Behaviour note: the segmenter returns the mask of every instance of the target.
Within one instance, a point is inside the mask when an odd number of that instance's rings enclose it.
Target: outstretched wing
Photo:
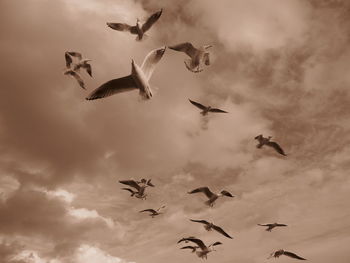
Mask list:
[[[120,31],[128,31],[132,34],[137,34],[137,31],[136,26],[131,26],[125,23],[114,23],[106,22],[107,26],[115,30]]]
[[[228,197],[234,197],[231,193],[225,190],[223,190],[222,189],[221,194]]]
[[[193,252],[199,247],[193,246],[186,246],[179,248],[182,249],[192,249],[192,253]]]
[[[208,187],[201,187],[196,189],[195,189],[189,192],[188,193],[190,194],[202,192],[203,193],[209,198],[210,198],[215,194],[211,192]]]
[[[208,111],[212,112],[221,113],[227,113],[229,112],[216,108],[212,108]]]
[[[86,63],[84,66],[84,67],[89,75],[92,77],[92,69],[90,64]]]
[[[65,53],[67,53],[71,56],[76,57],[80,60],[82,59],[82,57],[81,53],[72,51],[68,52]]]
[[[205,220],[194,220],[190,219],[190,221],[200,223],[207,225],[211,224],[207,221]]]
[[[163,55],[166,49],[166,47],[162,47],[149,52],[148,54],[145,58],[142,64],[141,68],[147,79],[148,80],[150,79],[157,63],[159,62]]]
[[[284,226],[288,226],[285,224],[276,224],[276,226],[283,227]]]
[[[72,62],[72,59],[68,52],[65,52],[65,57],[66,65],[67,69],[68,67],[69,69]]]
[[[81,77],[78,73],[72,70],[68,70],[70,71],[66,71],[66,73],[64,74],[73,76],[76,79],[79,84],[81,88],[86,89],[85,86],[84,82]]]
[[[205,250],[207,248],[202,240],[195,238],[187,238],[184,240],[190,241],[198,245],[200,249],[201,248],[203,250]]]
[[[124,77],[116,79],[111,80],[105,83],[96,89],[87,97],[86,96],[86,100],[93,100],[103,98],[119,93],[129,91],[135,89],[137,89],[137,86],[134,80],[131,75],[129,75]]]
[[[212,225],[214,226],[212,228],[223,235],[231,239],[233,238],[228,234],[220,227],[216,225]]]
[[[203,110],[207,109],[207,107],[197,102],[193,101],[189,99],[190,103],[197,107],[198,108],[202,110]]]
[[[141,212],[139,213],[144,212],[151,212],[152,214],[156,214],[157,212],[153,209],[146,209],[138,212]]]
[[[121,180],[118,182],[126,185],[128,185],[135,188],[136,188],[139,192],[141,187],[133,180]]]
[[[278,143],[272,141],[268,141],[267,143],[266,141],[266,145],[272,147],[279,153],[282,155],[286,156],[285,152],[283,150]]]
[[[216,242],[211,245],[212,246],[222,245],[222,243],[220,242]]]
[[[120,189],[128,191],[133,194],[135,193],[132,189],[128,188],[122,188]]]
[[[154,187],[156,186],[151,182],[151,179],[149,179],[146,184],[149,186]]]
[[[188,42],[184,42],[173,46],[169,46],[169,48],[174,50],[186,53],[186,54],[192,58],[196,55],[198,51],[192,44]]]
[[[180,243],[183,242],[188,243],[188,239],[191,238],[196,238],[192,236],[191,236],[187,238],[183,238],[181,239],[176,243]]]
[[[306,260],[306,259],[299,256],[294,253],[286,251],[285,250],[283,254],[292,258],[298,259],[301,260]]]
[[[149,30],[152,26],[160,17],[162,13],[162,9],[159,11],[158,11],[150,16],[147,20],[142,26],[142,31],[145,32]]]

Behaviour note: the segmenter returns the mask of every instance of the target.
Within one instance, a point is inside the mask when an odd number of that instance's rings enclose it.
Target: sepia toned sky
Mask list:
[[[283,248],[316,263],[348,263],[350,236],[350,106],[350,69],[350,3],[345,0],[219,0],[139,0],[0,0],[0,9],[0,181],[0,261],[4,263],[156,263],[201,262],[197,255],[179,249],[178,240],[186,236],[195,236],[208,243],[220,241],[224,244],[208,255],[208,262],[226,263],[230,262],[251,263],[275,261],[267,258],[271,252]],[[211,65],[198,74],[189,73],[183,62],[187,55],[167,49],[150,80],[154,95],[150,101],[141,101],[137,90],[94,101],[86,101],[85,97],[94,89],[108,80],[130,74],[132,58],[140,65],[150,50],[166,45],[174,45],[187,40],[197,46],[211,43]],[[74,79],[64,75],[64,51],[78,51],[92,60],[93,78],[82,72],[88,91],[80,88]],[[109,29],[105,22],[123,22],[134,24],[137,18],[143,19],[162,7],[164,13],[148,33],[149,38],[142,42],[135,41],[135,36]],[[151,178],[156,187],[147,189],[147,200],[132,199],[117,180]],[[200,194],[188,196],[187,191],[206,185],[214,191],[227,190],[236,196],[232,199],[222,197],[212,209],[204,205],[205,198]],[[254,137],[259,134],[272,135],[289,156],[281,157],[270,148],[257,149]],[[203,118],[195,107],[188,102],[188,98],[226,110],[229,114],[215,114]],[[235,238],[230,240],[215,232],[206,232],[200,224],[190,222],[189,218],[213,221]],[[148,208],[157,208],[166,204],[165,214],[153,219],[139,211]],[[288,227],[267,232],[257,223],[286,223]],[[296,261],[283,256],[276,260],[281,263]]]

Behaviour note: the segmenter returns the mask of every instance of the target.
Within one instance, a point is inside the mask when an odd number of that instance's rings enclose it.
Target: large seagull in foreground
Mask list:
[[[138,89],[140,94],[142,98],[146,99],[150,99],[152,97],[152,93],[149,82],[156,65],[162,57],[167,47],[161,47],[150,52],[145,58],[140,68],[133,59],[131,64],[132,66],[131,74],[124,77],[119,78],[111,80],[105,83],[93,91],[86,99],[89,100],[93,100],[103,98],[119,93],[133,90]]]

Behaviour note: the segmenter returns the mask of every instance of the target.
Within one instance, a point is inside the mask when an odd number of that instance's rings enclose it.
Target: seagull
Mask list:
[[[301,260],[306,260],[306,259],[299,256],[294,253],[281,249],[279,250],[278,250],[272,253],[271,254],[268,258],[268,259],[272,257],[278,258],[279,257],[282,255],[285,255],[289,257]]]
[[[75,78],[78,82],[81,88],[86,89],[85,86],[84,82],[81,77],[79,73],[71,69],[66,69],[63,74],[65,75],[69,75]]]
[[[73,68],[76,72],[80,70],[80,68],[84,68],[91,77],[92,77],[92,69],[90,64],[89,63],[90,59],[82,59],[82,57],[81,53],[72,51],[66,51],[65,54],[66,65],[67,69],[70,68],[71,68],[71,63],[72,65],[73,61],[72,57],[75,57],[79,59],[79,63],[75,63],[74,68]]]
[[[216,231],[229,238],[232,239],[232,237],[228,234],[220,227],[216,225],[205,220],[196,220],[190,219],[190,221],[199,223],[204,224],[204,228],[208,231],[211,231],[213,229]]]
[[[139,67],[132,59],[132,67],[131,74],[127,76],[116,79],[111,80],[105,83],[93,91],[86,99],[89,100],[93,100],[102,98],[110,96],[119,93],[136,89],[138,89],[140,94],[142,98],[146,99],[150,99],[152,96],[152,92],[149,83],[151,77],[156,65],[162,57],[167,47],[162,47],[151,51],[145,58],[141,67]]]
[[[260,226],[267,226],[266,232],[267,231],[271,232],[273,228],[278,227],[283,227],[288,225],[285,224],[274,223],[270,224],[257,224]]]
[[[162,10],[156,12],[149,17],[145,22],[146,23],[141,24],[140,20],[138,18],[135,26],[132,26],[125,23],[113,23],[107,22],[107,26],[115,30],[120,31],[128,31],[132,34],[136,34],[137,36],[136,40],[141,42],[146,31],[148,31],[153,25],[160,17],[162,13],[163,9],[160,9]]]
[[[268,138],[263,137],[263,135],[259,135],[254,138],[257,140],[258,140],[259,144],[255,147],[260,148],[265,145],[269,146],[273,148],[279,153],[282,155],[287,156],[283,150],[280,146],[280,145],[273,141],[271,141],[269,140],[273,137],[272,136],[268,136]]]
[[[145,190],[147,186],[152,186],[148,184],[140,184],[133,180],[122,180],[118,182],[132,187],[136,189],[137,191],[134,190],[129,188],[123,188],[121,189],[126,190],[130,192],[131,192],[131,196],[135,196],[137,198],[142,199],[146,199],[146,197]]]
[[[207,259],[207,254],[213,251],[216,251],[214,250],[214,246],[215,246],[223,244],[221,242],[217,242],[213,243],[208,246],[206,246],[202,240],[195,238],[192,237],[184,239],[181,241],[189,241],[194,243],[202,250],[200,251],[196,251],[197,248],[193,247],[191,248],[195,250],[191,252],[196,252],[197,256],[204,259]],[[180,248],[183,249],[184,249],[184,247]]]
[[[156,210],[152,209],[146,209],[138,212],[141,212],[139,213],[144,212],[150,212],[149,216],[151,216],[153,218],[158,215],[163,214],[160,212],[158,212],[162,209],[166,207],[164,205],[162,206]]]
[[[184,61],[185,64],[187,69],[192,72],[197,73],[198,73],[204,70],[200,69],[200,65],[203,60],[205,65],[209,66],[210,64],[209,51],[208,53],[207,49],[212,47],[212,45],[206,45],[202,46],[199,48],[195,48],[192,44],[188,42],[184,42],[173,46],[169,46],[169,48],[178,51],[186,53],[191,59],[188,59]]]
[[[201,113],[204,116],[208,114],[209,112],[222,113],[229,113],[225,111],[217,108],[213,108],[210,106],[205,106],[197,102],[193,101],[190,98],[189,100],[191,104],[192,104],[198,108],[202,110]]]
[[[209,200],[205,202],[205,204],[210,206],[213,207],[214,203],[219,197],[224,196],[230,197],[234,197],[232,194],[225,190],[223,190],[219,193],[217,194],[210,191],[208,187],[202,187],[195,189],[187,193],[190,194],[197,193],[201,192],[205,194]]]

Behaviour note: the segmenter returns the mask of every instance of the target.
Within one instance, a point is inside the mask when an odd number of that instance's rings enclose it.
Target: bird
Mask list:
[[[189,42],[185,42],[173,46],[169,46],[170,49],[186,53],[191,59],[188,59],[184,61],[185,64],[187,69],[192,72],[197,73],[198,73],[204,70],[200,69],[200,65],[204,60],[204,64],[208,66],[210,65],[210,61],[209,52],[206,50],[212,47],[212,45],[204,45],[198,48],[196,48]]]
[[[132,189],[128,188],[123,188],[121,189],[126,190],[130,192],[131,192],[131,196],[135,196],[137,198],[142,199],[146,199],[146,197],[145,190],[147,186],[152,186],[148,184],[140,184],[133,180],[122,180],[118,182],[132,187],[136,189],[136,191]],[[154,187],[153,185],[152,187]]]
[[[70,68],[71,68],[71,63],[72,65],[73,61],[72,57],[75,57],[79,59],[78,63],[75,63],[74,68],[73,66],[74,71],[79,72],[80,68],[84,68],[91,77],[92,77],[92,69],[90,64],[88,63],[92,60],[90,59],[83,59],[81,53],[72,51],[66,51],[65,54],[66,65],[67,69]]]
[[[229,238],[232,239],[232,237],[228,234],[220,227],[216,225],[205,220],[196,220],[190,219],[190,221],[199,223],[204,224],[204,228],[208,231],[211,231],[213,229],[216,231]]]
[[[149,83],[151,77],[156,65],[162,57],[167,47],[162,47],[151,51],[147,54],[140,68],[132,59],[132,67],[131,74],[120,78],[111,80],[103,84],[92,92],[85,100],[93,100],[103,98],[119,93],[136,89],[138,89],[142,99],[151,99],[152,93]]]
[[[273,228],[278,227],[282,227],[287,226],[286,224],[273,223],[269,224],[257,224],[260,226],[267,226],[266,232],[267,231],[271,232]]]
[[[150,212],[149,216],[151,216],[153,218],[158,215],[163,214],[160,212],[158,212],[162,209],[166,207],[164,205],[162,206],[156,210],[152,209],[147,209],[139,211],[140,213],[143,212]]]
[[[268,258],[268,259],[272,257],[278,258],[279,257],[282,255],[286,255],[286,256],[300,260],[306,260],[306,259],[299,256],[294,253],[281,249],[279,250],[278,250],[272,253],[271,254]]]
[[[223,244],[220,242],[215,242],[211,244],[208,246],[206,246],[202,240],[192,237],[188,237],[190,238],[186,238],[179,241],[181,242],[184,241],[191,242],[195,243],[201,250],[202,251],[196,251],[197,247],[193,247],[191,246],[194,251],[191,252],[196,252],[197,256],[204,259],[207,259],[207,254],[213,251],[215,251],[214,248],[215,246]],[[180,248],[183,249],[184,249],[184,247]]]
[[[160,17],[162,13],[163,9],[160,9],[160,10],[154,13],[142,24],[140,20],[137,17],[137,21],[135,26],[132,26],[125,23],[115,23],[107,22],[107,26],[115,30],[120,31],[128,31],[132,34],[136,34],[137,35],[136,39],[137,41],[141,41],[145,35],[145,32],[149,30],[153,25]]]
[[[273,148],[280,154],[284,156],[287,156],[284,151],[280,146],[279,144],[273,141],[271,141],[269,140],[273,137],[271,136],[265,137],[264,138],[262,134],[259,135],[254,138],[260,143],[255,147],[260,148],[265,145],[269,146]]]
[[[201,104],[190,99],[189,98],[190,103],[197,107],[198,108],[202,110],[201,113],[204,116],[208,114],[209,112],[222,113],[228,113],[228,112],[217,108],[213,108],[210,106],[205,106]]]
[[[65,75],[69,75],[75,78],[79,84],[81,88],[86,89],[85,86],[85,84],[79,73],[75,71],[72,69],[66,69],[63,74]]]
[[[211,192],[209,188],[207,187],[199,187],[201,188],[197,188],[187,193],[190,194],[197,193],[201,192],[205,194],[209,200],[205,202],[205,204],[211,207],[213,207],[215,201],[220,197],[225,196],[230,197],[234,197],[232,194],[225,190],[223,190],[219,193],[218,194]]]

